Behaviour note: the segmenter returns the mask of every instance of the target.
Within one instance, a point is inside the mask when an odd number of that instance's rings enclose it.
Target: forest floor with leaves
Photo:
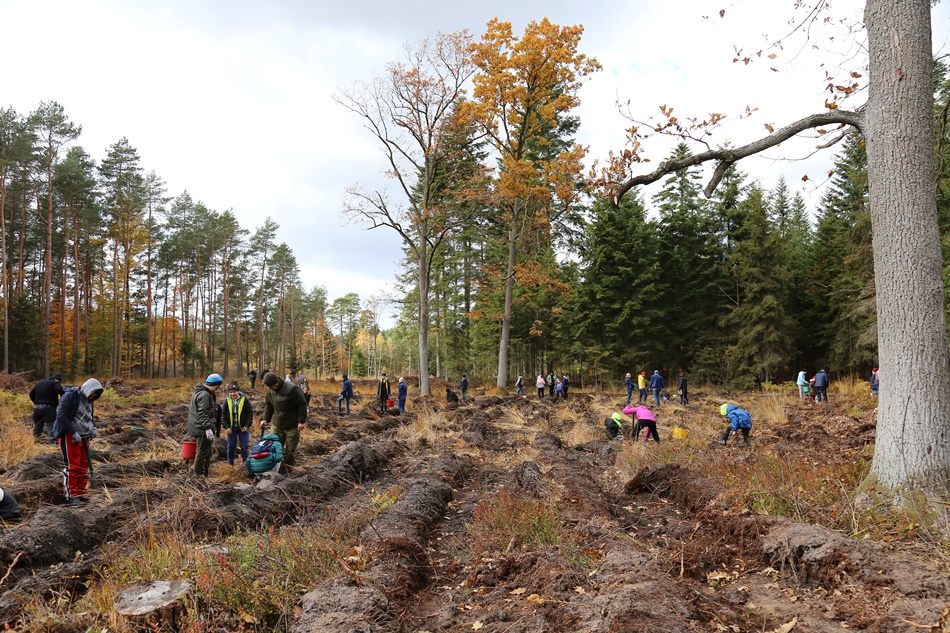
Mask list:
[[[14,494],[26,514],[21,522],[0,529],[0,621],[17,630],[60,631],[152,630],[115,615],[117,596],[137,582],[182,579],[192,586],[178,620],[161,625],[183,631],[410,632],[476,631],[506,633],[549,631],[950,631],[950,589],[945,528],[900,509],[856,505],[852,493],[868,470],[874,442],[875,401],[853,389],[820,406],[777,391],[727,398],[710,390],[693,392],[689,408],[668,401],[656,410],[662,442],[607,441],[602,421],[624,406],[625,396],[579,392],[565,402],[479,394],[458,405],[412,397],[410,413],[378,415],[371,401],[359,398],[351,416],[336,414],[335,384],[311,385],[315,392],[295,469],[254,483],[225,461],[223,439],[216,442],[210,477],[197,479],[179,451],[186,423],[186,404],[167,404],[159,386],[115,385],[97,411],[101,435],[91,444],[95,470],[87,507],[63,506],[60,453],[45,443],[0,475],[0,486]],[[723,401],[734,401],[753,415],[752,447],[718,444],[725,422],[717,410]],[[0,431],[6,444],[29,426],[25,414]],[[674,426],[687,435],[673,440]],[[257,405],[263,391],[249,393]],[[370,382],[356,387],[370,394]]]

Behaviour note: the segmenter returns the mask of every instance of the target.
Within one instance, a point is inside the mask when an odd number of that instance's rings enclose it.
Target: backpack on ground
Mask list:
[[[251,450],[251,457],[257,459],[265,458],[269,456],[273,440],[267,439],[261,439],[255,443]]]

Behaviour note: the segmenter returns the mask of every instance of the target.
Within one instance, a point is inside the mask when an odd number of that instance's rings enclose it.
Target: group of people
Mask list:
[[[646,371],[641,371],[637,377],[637,383],[636,388],[639,392],[638,403],[644,403],[648,401],[648,388],[652,393],[655,405],[660,406],[663,398],[669,399],[668,395],[664,395],[665,380],[659,370],[654,370],[652,375],[648,380]],[[679,376],[678,387],[678,394],[681,405],[688,406],[688,381],[685,371],[681,370]],[[625,385],[627,396],[626,403],[629,407],[635,389],[632,374],[628,372],[625,376]]]
[[[209,474],[213,442],[223,428],[227,440],[226,455],[229,464],[234,466],[239,450],[241,463],[252,476],[268,470],[278,471],[282,466],[286,469],[295,466],[295,455],[301,432],[306,426],[308,407],[306,396],[300,386],[271,372],[264,372],[262,380],[266,388],[263,415],[260,421],[261,439],[251,450],[250,432],[254,417],[253,406],[236,381],[227,385],[227,396],[221,406],[216,401],[216,394],[223,384],[223,378],[214,372],[195,387],[189,403],[187,433],[195,442],[194,473],[203,477]]]
[[[539,373],[536,379],[536,386],[539,400],[543,399],[546,391],[550,397],[554,398],[555,402],[568,399],[569,395],[570,380],[567,373],[560,377],[552,369],[546,377]],[[524,388],[525,382],[523,376],[519,373],[515,385],[518,395],[525,395]]]
[[[804,370],[799,371],[796,381],[800,399],[805,400],[813,395],[815,402],[827,401],[827,390],[829,383],[829,378],[824,369],[820,369],[814,376],[808,379]],[[875,389],[875,385],[872,381],[872,393]],[[872,373],[876,378],[877,369]]]
[[[646,406],[641,404],[635,407],[629,404],[623,410],[623,414],[631,417],[635,422],[630,437],[635,441],[639,441],[642,433],[642,442],[648,442],[651,437],[660,444],[656,415]],[[721,445],[726,445],[731,434],[736,433],[736,438],[740,433],[746,447],[750,446],[750,433],[752,426],[751,415],[745,410],[739,408],[736,404],[721,404],[720,414],[728,418],[728,423],[720,441]],[[603,422],[608,440],[621,441],[625,439],[623,432],[624,419],[620,413],[615,412]]]

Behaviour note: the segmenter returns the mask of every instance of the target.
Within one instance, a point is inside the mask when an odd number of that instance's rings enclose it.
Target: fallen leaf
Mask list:
[[[475,621],[472,625],[473,630],[478,630],[482,628],[483,628],[483,623],[479,621]]]
[[[513,595],[520,595],[525,593],[526,589],[522,587],[520,587],[510,592]]]
[[[586,592],[584,588],[580,586],[576,586],[575,588],[575,592],[582,595],[586,594]]]
[[[797,616],[787,623],[775,629],[771,633],[789,633],[797,624]]]
[[[530,602],[533,602],[539,604],[544,604],[546,601],[544,597],[537,594],[532,594],[526,599]]]

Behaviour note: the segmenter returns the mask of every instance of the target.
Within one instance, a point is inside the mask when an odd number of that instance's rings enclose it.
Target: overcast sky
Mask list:
[[[727,125],[712,141],[741,144],[764,134],[766,122],[778,126],[822,109],[825,97],[822,62],[841,61],[798,44],[785,46],[776,60],[760,59],[748,66],[732,63],[735,45],[752,54],[789,30],[793,0],[631,0],[616,2],[479,0],[474,2],[294,0],[163,0],[0,0],[0,58],[5,60],[0,82],[0,105],[28,114],[43,100],[58,101],[84,132],[78,142],[99,160],[111,144],[124,136],[139,151],[144,169],[159,174],[173,197],[184,190],[216,211],[232,209],[242,225],[253,231],[269,215],[281,225],[277,238],[294,249],[306,287],[322,284],[332,299],[354,290],[365,300],[372,292],[391,290],[401,251],[397,234],[382,228],[370,232],[358,224],[344,226],[339,214],[344,188],[355,183],[379,183],[383,157],[358,119],[334,102],[330,95],[358,80],[368,80],[398,58],[405,43],[466,28],[479,37],[491,17],[511,21],[517,35],[531,19],[585,25],[580,51],[599,60],[605,69],[590,78],[581,93],[579,141],[590,147],[591,160],[622,147],[625,121],[617,112],[616,102],[630,100],[638,116],[652,116],[660,104],[673,105],[680,116],[738,115],[748,106],[759,108],[752,117]],[[810,138],[743,162],[739,167],[768,188],[784,173],[792,192],[801,191],[813,209],[822,194],[801,177],[820,181],[831,165],[831,151],[796,162],[778,159],[807,157],[818,142]],[[943,1],[933,10],[934,50],[947,49],[948,3]],[[860,21],[863,2],[840,0],[834,14],[852,22]],[[659,139],[647,148],[655,162],[670,152],[670,142]],[[833,46],[847,49],[846,39],[839,34]]]

